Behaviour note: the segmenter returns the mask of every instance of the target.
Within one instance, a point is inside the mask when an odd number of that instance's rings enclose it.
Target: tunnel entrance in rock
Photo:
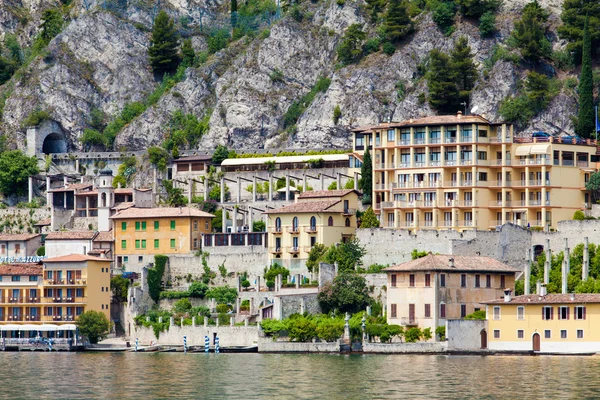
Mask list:
[[[42,148],[42,152],[45,154],[58,153],[67,153],[67,143],[63,135],[55,132],[48,135],[44,140]]]

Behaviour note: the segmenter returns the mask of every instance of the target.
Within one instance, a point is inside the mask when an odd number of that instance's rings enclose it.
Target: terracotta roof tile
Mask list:
[[[510,302],[505,302],[504,298],[492,300],[486,302],[482,302],[482,304],[572,304],[600,303],[600,294],[549,294],[542,296],[536,294],[534,295],[521,295],[512,297]]]
[[[308,213],[325,212],[331,207],[339,203],[339,200],[324,200],[322,201],[317,201],[299,202],[276,209],[265,212],[265,214],[271,214],[294,213]]]
[[[340,190],[328,190],[308,191],[303,193],[299,195],[298,199],[312,198],[342,197],[348,194],[348,193],[355,192],[353,189],[344,189]]]
[[[113,240],[113,235],[112,231],[107,231],[105,232],[98,232],[98,235],[92,240],[95,242],[112,242]]]
[[[35,226],[47,226],[51,225],[51,220],[50,218],[46,218],[46,219],[39,220],[38,222],[33,225]]]
[[[514,273],[519,272],[519,270],[490,257],[474,256],[439,255],[427,254],[429,255],[401,264],[392,266],[384,269],[387,272],[414,271],[446,271],[467,272],[471,271],[500,272]],[[454,267],[450,267],[450,259],[454,259]]]
[[[72,254],[68,255],[50,258],[43,260],[44,263],[65,262],[74,262],[93,261],[97,261],[112,262],[112,260],[104,258],[96,257],[80,254]]]
[[[57,231],[55,232],[51,232],[46,235],[46,240],[91,240],[98,234],[94,231]]]
[[[210,155],[193,155],[195,156],[191,156],[183,157],[173,160],[174,163],[183,163],[196,161],[211,162],[212,160],[212,156]]]
[[[0,264],[0,275],[5,276],[16,275],[29,276],[42,275],[42,266],[38,264]]]
[[[85,189],[90,188],[93,186],[91,183],[73,183],[75,184],[70,184],[65,187],[53,189],[50,190],[50,192],[60,192],[73,191],[77,191]]]
[[[39,234],[0,234],[0,241],[27,241],[39,236],[41,235]]]
[[[186,217],[209,217],[213,219],[214,215],[195,208],[187,207],[177,207],[169,208],[165,207],[153,208],[137,208],[133,207],[119,212],[111,217],[113,219],[149,218],[163,218]]]
[[[111,209],[115,210],[120,211],[118,210],[123,210],[131,208],[135,206],[135,203],[133,202],[120,202],[122,203],[118,203]]]
[[[130,196],[133,192],[133,189],[131,188],[118,188],[114,189],[114,194],[130,194]],[[98,195],[98,193],[97,189],[93,189],[95,190],[86,191],[86,192],[77,193],[77,195],[91,196]]]

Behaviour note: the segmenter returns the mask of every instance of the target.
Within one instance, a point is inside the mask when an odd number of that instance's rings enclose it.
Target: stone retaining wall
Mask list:
[[[258,341],[258,351],[262,353],[340,353],[340,345],[339,341],[333,342],[310,342],[306,343],[302,342],[278,341],[275,341],[270,337],[260,337]]]
[[[204,346],[205,342],[205,336],[209,337],[211,347],[214,343],[213,342],[214,333],[219,339],[219,343],[221,347],[236,346],[250,346],[258,344],[258,326],[252,325],[247,327],[243,326],[212,326],[204,327],[203,325],[194,327],[190,326],[179,327],[181,326],[170,326],[169,331],[161,332],[158,339],[155,337],[153,329],[134,325],[131,334],[131,340],[134,341],[138,337],[140,345],[149,345],[152,340],[154,344],[171,345],[182,345],[184,334],[187,338],[187,346]]]
[[[445,353],[448,349],[447,342],[423,342],[421,343],[363,343],[363,352],[366,353]]]

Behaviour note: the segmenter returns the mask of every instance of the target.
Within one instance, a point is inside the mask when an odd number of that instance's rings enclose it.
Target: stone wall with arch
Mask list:
[[[66,134],[58,122],[51,120],[46,120],[36,127],[27,127],[27,155],[32,156],[43,154],[67,153],[71,147]]]

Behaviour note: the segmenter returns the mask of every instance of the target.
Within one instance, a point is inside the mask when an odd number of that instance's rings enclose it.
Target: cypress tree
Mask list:
[[[191,39],[186,39],[183,41],[182,50],[182,63],[185,67],[189,67],[193,66],[195,58],[195,53],[193,48],[192,45]]]
[[[477,76],[477,70],[473,60],[473,56],[467,39],[465,36],[461,36],[457,42],[451,54],[451,68],[454,74],[454,80],[459,91],[459,102],[468,101],[472,89],[473,89]]]
[[[406,4],[400,0],[390,0],[385,18],[384,26],[387,39],[393,43],[397,43],[414,30],[413,29],[413,25],[409,15]]]
[[[180,57],[178,52],[179,46],[179,36],[174,26],[174,21],[169,17],[165,11],[161,10],[155,19],[152,32],[151,41],[151,45],[148,50],[151,65],[155,73],[162,74],[174,71],[180,63]]]
[[[437,49],[433,49],[430,53],[429,70],[427,74],[429,97],[429,102],[430,106],[439,112],[448,114],[456,112],[456,108],[459,102],[459,91],[456,82],[455,74],[451,66],[451,58],[446,54]]]
[[[579,108],[577,129],[576,130],[579,135],[586,138],[590,137],[595,128],[595,119],[593,99],[593,81],[591,49],[591,39],[589,31],[588,17],[585,18],[582,48],[582,67],[580,77],[578,90],[579,94]]]
[[[582,50],[583,30],[586,19],[589,25],[589,33],[591,37],[592,47],[592,58],[600,56],[600,3],[596,0],[564,0],[562,3],[562,11],[561,18],[563,23],[557,29],[561,38],[568,40],[567,50],[574,55],[574,61],[579,65],[582,60]]]
[[[368,139],[369,138],[365,138],[366,142],[364,155],[363,158],[363,163],[361,167],[361,187],[363,194],[363,204],[372,204],[372,162],[369,150]]]
[[[237,17],[238,5],[237,0],[231,0],[231,24],[232,28],[235,28],[237,25]]]

